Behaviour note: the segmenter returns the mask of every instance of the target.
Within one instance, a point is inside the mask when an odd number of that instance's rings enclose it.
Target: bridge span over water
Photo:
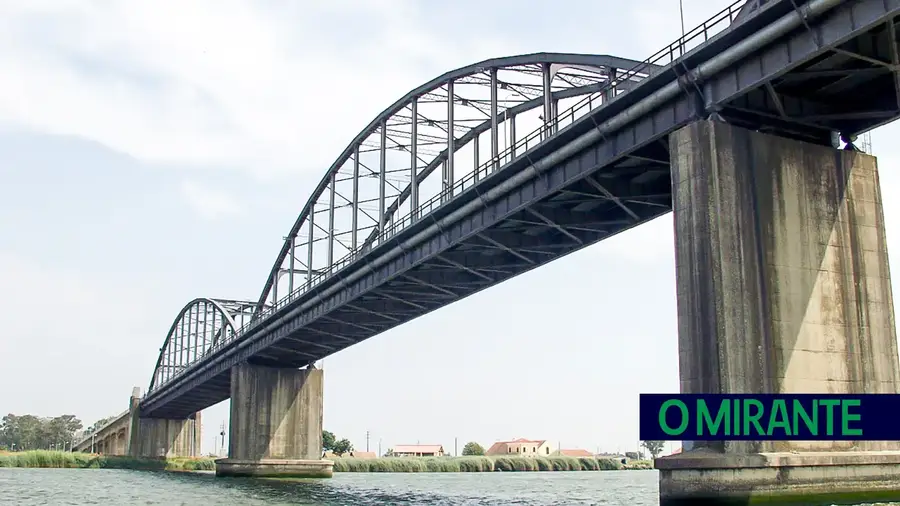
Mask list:
[[[354,137],[327,170],[286,235],[256,301],[196,298],[179,311],[166,336],[146,395],[136,404],[141,422],[186,420],[206,407],[232,397],[230,458],[219,464],[222,474],[264,474],[266,469],[319,462],[322,373],[314,362],[398,325],[675,209],[682,389],[687,392],[789,391],[811,383],[794,383],[785,358],[777,354],[759,361],[728,359],[732,352],[758,356],[757,349],[791,349],[805,334],[806,316],[786,317],[780,285],[790,280],[808,300],[826,300],[816,280],[789,278],[773,264],[815,271],[826,261],[818,245],[847,249],[856,272],[866,264],[864,279],[886,279],[886,255],[875,160],[855,151],[852,142],[859,134],[896,119],[900,106],[898,39],[895,26],[900,0],[741,0],[642,62],[606,55],[543,53],[491,59],[448,72],[407,93],[375,118]],[[853,383],[849,388],[900,389],[895,345],[887,337],[847,332],[839,339],[868,343],[878,365],[853,365],[874,383]],[[681,460],[663,468],[661,494],[680,494],[684,474],[699,467],[726,468],[734,462]],[[843,305],[877,302],[894,313],[880,280],[870,289],[881,297],[847,297]],[[809,233],[809,251],[799,256],[780,246],[787,236]],[[775,447],[739,445],[716,449],[721,455],[765,453]],[[784,318],[795,318],[798,330],[771,330]],[[282,430],[274,443],[275,427],[287,420],[299,428]],[[737,332],[730,321],[761,321]],[[874,227],[875,234],[859,240],[857,227]],[[856,273],[834,283],[861,286]],[[848,213],[856,217],[848,228],[835,232]],[[847,244],[828,243],[833,235],[847,238]],[[827,207],[841,218],[818,216]],[[871,317],[873,328],[888,322]],[[883,257],[862,254],[884,249]],[[871,202],[871,210],[851,203]]]

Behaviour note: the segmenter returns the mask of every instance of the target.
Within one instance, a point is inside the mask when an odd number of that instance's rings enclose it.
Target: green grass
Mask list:
[[[612,459],[599,459],[591,457],[574,458],[557,456],[532,458],[511,456],[489,457],[470,457],[426,457],[422,458],[388,457],[371,459],[341,458],[333,459],[335,472],[488,472],[492,471],[515,472],[544,471],[579,471],[618,470],[627,469],[619,461]],[[626,467],[630,469],[637,469],[640,467]]]
[[[624,466],[615,459],[584,457],[577,458],[560,456],[538,457],[533,458],[510,456],[489,457],[479,456],[449,457],[418,458],[388,457],[372,459],[334,458],[334,472],[372,472],[395,473],[432,472],[478,472],[587,471],[652,469],[651,461],[633,461]],[[215,461],[211,458],[183,458],[157,459],[37,450],[15,453],[0,454],[0,467],[43,468],[90,468],[179,471],[215,471]]]
[[[93,468],[179,471],[215,470],[215,461],[210,458],[178,458],[164,459],[136,458],[124,456],[112,456],[67,452],[36,450],[16,453],[9,453],[0,455],[0,467],[41,468]]]

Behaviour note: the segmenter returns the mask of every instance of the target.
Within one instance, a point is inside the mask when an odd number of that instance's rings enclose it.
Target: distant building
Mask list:
[[[575,457],[594,457],[594,454],[587,450],[581,449],[561,449],[553,454],[558,456]]]
[[[530,457],[543,456],[549,456],[552,452],[550,444],[545,440],[530,440],[522,438],[518,438],[511,441],[501,441],[495,443],[484,453],[489,456],[513,455]]]
[[[442,445],[399,445],[393,447],[391,455],[398,457],[439,457],[445,455]]]

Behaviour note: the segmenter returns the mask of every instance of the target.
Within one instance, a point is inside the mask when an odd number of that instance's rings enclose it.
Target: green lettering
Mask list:
[[[730,435],[730,402],[726,399],[721,402],[714,421],[712,420],[711,415],[705,400],[699,399],[697,403],[697,436],[704,436],[703,429],[705,426],[709,427],[709,436],[716,436],[720,427],[724,423],[724,435]]]
[[[741,415],[740,417],[741,410],[740,399],[732,399],[733,407],[733,415],[734,413],[733,422],[733,427],[732,431],[730,435],[740,435],[740,423]]]
[[[767,436],[772,436],[776,427],[781,429],[784,431],[784,435],[791,436],[791,429],[788,417],[785,401],[781,399],[776,399],[773,404],[767,429]]]
[[[798,399],[794,399],[793,404],[793,432],[795,435],[799,435],[799,419],[802,418],[807,428],[812,436],[818,436],[818,401],[814,399],[812,407],[812,417],[810,417],[808,412],[805,409],[802,402]]]
[[[848,426],[850,421],[861,421],[861,414],[850,414],[849,409],[850,406],[861,406],[861,400],[857,399],[846,399],[841,401],[842,413],[842,427],[841,436],[862,436],[863,432],[862,429],[852,429]]]
[[[834,435],[834,409],[839,403],[840,405],[840,400],[834,399],[819,399],[819,406],[825,406],[827,410],[826,413],[826,435]]]
[[[758,420],[763,416],[763,404],[759,401],[755,399],[745,399],[743,403],[743,415],[744,419],[743,428],[743,435],[750,435],[750,425],[752,424],[756,429],[756,435],[764,435],[765,433]],[[750,410],[751,406],[756,407],[756,412],[751,414]]]
[[[664,402],[660,408],[658,419],[660,428],[668,435],[673,436],[681,435],[686,428],[689,422],[689,415],[687,406],[681,401],[677,399],[671,399]],[[666,422],[666,411],[673,406],[677,407],[681,412],[681,423],[678,428],[673,430]]]

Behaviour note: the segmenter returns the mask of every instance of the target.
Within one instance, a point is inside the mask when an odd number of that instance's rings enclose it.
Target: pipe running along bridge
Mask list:
[[[850,392],[898,392],[900,382],[880,196],[875,159],[854,149],[855,136],[896,119],[900,110],[900,59],[896,24],[900,0],[741,0],[642,62],[606,55],[542,53],[493,59],[451,71],[407,93],[362,128],[327,170],[289,230],[256,301],[197,298],[181,309],[166,335],[145,397],[133,396],[129,451],[136,455],[171,455],[192,447],[185,431],[200,410],[231,397],[229,457],[216,464],[221,475],[331,475],[331,462],[321,460],[322,371],[315,368],[316,361],[419,316],[669,212],[675,211],[681,385],[684,393],[828,391],[838,385]],[[736,443],[726,447],[698,442],[685,447],[712,451],[658,460],[663,500],[768,490],[789,492],[791,480],[764,473],[743,481],[733,478],[751,466],[773,472],[802,468],[809,489],[858,490],[877,478],[880,489],[900,490],[900,479],[884,470],[900,461],[897,445],[877,442],[852,448],[791,443]],[[769,458],[780,451],[795,457]]]

